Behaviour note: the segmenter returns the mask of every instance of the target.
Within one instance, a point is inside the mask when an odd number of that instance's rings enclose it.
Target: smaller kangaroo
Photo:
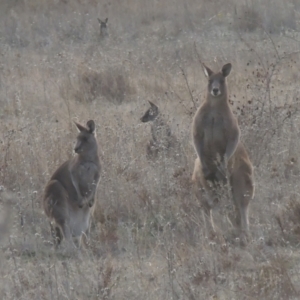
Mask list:
[[[99,19],[100,18],[97,18],[100,25],[100,37],[104,37],[108,36],[108,32],[107,27],[108,18],[106,18],[104,22]]]
[[[147,145],[147,158],[157,158],[159,154],[164,151],[166,152],[170,147],[174,146],[175,138],[176,137],[172,136],[170,127],[166,124],[161,115],[159,109],[155,104],[148,100],[150,107],[140,119],[142,123],[146,123],[152,121],[151,128],[152,139]]]
[[[72,237],[81,238],[83,233],[88,235],[89,231],[91,214],[93,212],[97,187],[100,179],[100,173],[101,169],[100,160],[98,154],[98,147],[95,132],[95,124],[93,120],[89,120],[85,127],[75,122],[75,124],[79,132],[74,150],[77,155],[64,163],[55,171],[45,189],[43,202],[44,206],[44,210],[50,221],[51,228],[55,238],[56,246],[60,244],[63,238],[70,242],[74,245]]]
[[[211,210],[214,206],[216,198],[218,198],[217,192],[220,185],[226,183],[228,174],[233,199],[237,212],[237,225],[239,226],[242,239],[245,239],[249,229],[248,214],[248,206],[254,195],[254,191],[253,168],[245,148],[240,139],[240,130],[236,119],[233,114],[228,101],[227,85],[226,78],[230,73],[232,67],[230,63],[224,65],[219,73],[215,73],[204,65],[205,74],[208,79],[208,87],[206,99],[197,111],[194,117],[192,127],[194,146],[198,157],[195,162],[194,172],[192,179],[196,184],[197,190],[200,191],[200,186],[207,192],[208,196],[204,204],[204,211],[209,218],[212,229],[214,230],[213,219],[212,221]]]

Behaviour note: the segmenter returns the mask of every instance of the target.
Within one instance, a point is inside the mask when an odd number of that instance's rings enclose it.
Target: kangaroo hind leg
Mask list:
[[[233,178],[232,183],[233,200],[236,208],[236,220],[237,226],[240,231],[240,236],[242,244],[245,244],[249,233],[248,207],[250,202],[253,198],[254,194],[254,186],[252,176],[249,176],[249,174],[245,174],[244,176],[237,176]]]

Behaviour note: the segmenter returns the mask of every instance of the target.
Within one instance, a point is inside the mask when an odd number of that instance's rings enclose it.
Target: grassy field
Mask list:
[[[299,82],[300,40],[300,5],[298,0],[235,0],[223,1],[169,0],[159,1],[117,0],[109,2],[90,0],[5,0],[0,5],[0,299],[289,299],[300,299],[300,257],[300,164],[299,160],[300,96]],[[191,177],[195,155],[191,138],[191,124],[194,113],[205,97],[206,81],[201,65],[201,61],[215,71],[229,61],[234,65],[228,81],[231,104],[240,124],[242,136],[254,166],[256,193],[249,212],[251,238],[247,247],[240,247],[236,233],[229,220],[233,212],[233,203],[227,198],[213,213],[215,222],[224,238],[224,244],[207,238],[201,205],[192,192]],[[68,254],[63,247],[55,252],[52,246],[49,224],[41,205],[44,186],[56,168],[74,154],[72,150],[77,133],[73,121],[84,123],[90,119],[95,119],[103,169],[97,195],[97,203],[91,234],[91,248]],[[165,121],[179,141],[180,146],[175,154],[152,161],[146,159],[146,146],[151,137],[150,124],[141,123],[140,118],[149,107],[148,99],[158,105]],[[108,37],[101,37],[97,18],[103,20],[108,16]]]

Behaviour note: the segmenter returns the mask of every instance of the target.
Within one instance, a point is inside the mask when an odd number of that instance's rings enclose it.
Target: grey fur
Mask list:
[[[171,148],[173,148],[178,143],[177,139],[172,135],[170,127],[165,121],[160,113],[159,108],[153,103],[149,100],[150,107],[140,119],[143,123],[152,122],[151,127],[151,132],[152,138],[147,145],[147,157],[153,159],[151,158],[156,158],[160,155],[166,156]]]
[[[77,138],[77,142],[74,149],[77,155],[64,163],[58,168],[52,176],[45,189],[43,202],[45,212],[51,222],[53,231],[57,245],[59,245],[63,237],[67,240],[73,243],[72,237],[77,237],[81,238],[82,234],[87,235],[90,227],[90,219],[95,206],[95,200],[97,187],[100,179],[101,166],[98,154],[98,147],[95,132],[95,124],[93,120],[87,122],[86,127],[76,123],[75,124],[79,131]]]
[[[107,26],[108,18],[105,19],[105,21],[100,20],[102,19],[97,18],[100,26],[100,37],[104,37],[108,36],[108,30]]]
[[[254,195],[254,191],[253,168],[244,145],[240,142],[240,130],[237,121],[232,112],[228,100],[226,77],[230,74],[231,68],[231,64],[225,64],[220,72],[216,73],[204,65],[205,73],[208,78],[208,87],[206,100],[199,108],[196,113],[193,120],[193,142],[198,157],[195,162],[194,172],[192,179],[195,184],[197,196],[200,197],[199,192],[202,187],[208,193],[204,203],[205,214],[209,217],[211,228],[214,231],[214,227],[211,214],[211,210],[214,206],[218,197],[218,188],[229,180],[230,187],[233,199],[237,212],[237,224],[240,229],[242,238],[244,241],[249,229],[248,214],[248,206]]]

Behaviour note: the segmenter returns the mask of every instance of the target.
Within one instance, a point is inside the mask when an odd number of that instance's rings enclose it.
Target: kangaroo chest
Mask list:
[[[95,163],[91,162],[84,162],[86,163],[81,163],[72,173],[74,181],[74,183],[78,188],[78,190],[81,196],[88,200],[92,197],[97,186],[100,176],[99,168],[98,167]]]
[[[211,154],[217,153],[224,154],[226,149],[227,143],[227,129],[226,129],[229,125],[227,120],[221,114],[215,113],[211,113],[204,116],[202,125],[204,129],[203,141],[205,146],[206,152],[212,152]]]

